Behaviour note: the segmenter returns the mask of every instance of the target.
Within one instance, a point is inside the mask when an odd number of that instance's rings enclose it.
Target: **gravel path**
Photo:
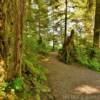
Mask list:
[[[55,99],[53,100],[100,100],[100,73],[96,72],[81,66],[77,64],[75,64],[67,65],[57,60],[57,54],[55,53],[51,53],[48,58],[46,58],[42,59],[42,63],[46,68],[47,66],[48,72],[49,70],[48,77],[48,82],[51,88],[52,92],[53,95]]]

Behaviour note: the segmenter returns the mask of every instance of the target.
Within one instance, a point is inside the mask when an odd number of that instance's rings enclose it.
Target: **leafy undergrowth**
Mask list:
[[[0,100],[6,99],[9,100],[42,100],[43,96],[48,96],[49,92],[50,94],[50,89],[47,85],[46,83],[47,79],[46,74],[48,73],[47,69],[43,66],[41,66],[38,62],[38,55],[41,54],[47,55],[48,51],[49,51],[49,47],[46,45],[45,41],[40,45],[38,45],[37,40],[37,38],[33,38],[33,37],[35,33],[30,34],[30,32],[29,32],[25,34],[23,41],[23,45],[22,60],[22,74],[21,76],[17,76],[12,79],[12,80],[4,82],[2,82],[2,86],[0,83]]]
[[[89,45],[83,46],[85,45],[76,45],[73,49],[73,51],[71,51],[72,53],[71,55],[70,53],[69,62],[67,62],[68,63],[70,63],[75,62],[76,64],[76,62],[89,68],[90,69],[100,72],[100,50],[96,48],[94,48],[90,45],[88,44],[90,43],[85,43]],[[58,54],[59,60],[60,60],[65,63],[67,63],[66,62],[64,57],[63,55],[62,57],[62,49],[59,50],[59,56]]]
[[[21,77],[20,76],[16,76],[13,80],[7,81],[2,83],[2,85],[0,85],[0,100],[6,99],[9,100],[42,100],[41,97],[42,99],[42,95],[47,95],[50,91],[49,87],[47,86],[45,82],[46,82],[47,78],[46,77],[47,70],[42,66],[39,65],[35,66],[31,66],[31,68],[29,62],[24,62],[27,63],[27,70],[25,69],[24,68],[23,73]]]
[[[99,49],[95,49],[89,46],[85,47],[81,47],[77,46],[75,49],[76,57],[77,61],[81,64],[87,66],[89,68],[100,72],[100,50]],[[95,57],[94,55],[95,53]],[[94,54],[93,55],[93,53],[94,53]]]

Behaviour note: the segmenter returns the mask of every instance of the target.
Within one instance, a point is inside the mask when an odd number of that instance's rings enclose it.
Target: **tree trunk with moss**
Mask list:
[[[19,75],[21,75],[21,66],[22,52],[22,39],[23,25],[23,19],[24,5],[24,0],[17,0],[16,3],[16,11],[15,24],[15,63],[14,61],[15,64],[14,65],[15,73]]]
[[[4,0],[0,0],[0,56],[2,56],[2,58],[6,59],[7,54],[6,56],[7,53],[6,46],[5,32],[5,14],[4,9],[5,1]]]

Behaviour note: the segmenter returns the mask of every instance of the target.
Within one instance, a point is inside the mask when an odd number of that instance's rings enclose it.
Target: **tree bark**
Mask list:
[[[66,40],[67,32],[67,0],[65,0],[65,7],[66,5],[65,14],[65,36],[64,36]]]
[[[65,48],[65,44],[67,37],[67,0],[65,0],[65,7],[66,5],[65,14],[65,31],[64,38],[63,49]]]
[[[93,45],[95,48],[99,48],[100,36],[100,0],[96,0],[96,7],[95,16],[95,20],[94,33]]]
[[[5,1],[4,0],[0,0],[0,56],[3,56],[1,57],[5,59],[6,57],[6,52],[7,54],[6,49],[6,45],[5,32],[5,16],[4,7]]]
[[[21,75],[21,65],[22,51],[22,39],[23,25],[23,19],[24,5],[24,0],[16,0],[16,11],[15,24],[15,59],[14,64],[15,62],[14,67],[16,72],[15,73],[19,75]]]

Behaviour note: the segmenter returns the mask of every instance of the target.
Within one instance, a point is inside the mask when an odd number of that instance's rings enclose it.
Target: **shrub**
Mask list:
[[[76,56],[76,60],[81,64],[86,66],[91,69],[98,71],[100,71],[100,58],[99,60],[100,54],[100,50],[96,49],[93,48],[88,46],[89,47],[82,47],[82,48],[78,46],[75,48]],[[91,56],[91,52],[94,51],[95,53],[95,57],[92,58]]]

